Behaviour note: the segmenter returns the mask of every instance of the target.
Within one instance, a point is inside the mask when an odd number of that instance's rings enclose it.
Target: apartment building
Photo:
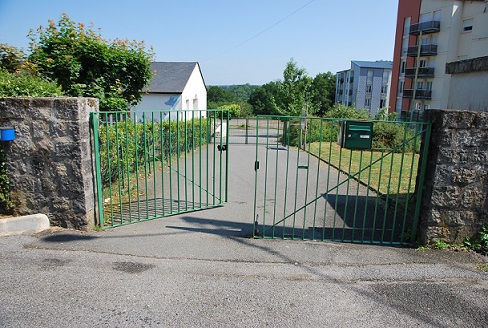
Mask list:
[[[343,71],[337,72],[336,77],[336,102],[359,109],[367,109],[371,114],[376,115],[379,109],[383,108],[388,106],[390,94],[391,76],[393,62],[389,61],[351,61],[351,68]]]
[[[483,84],[486,91],[488,80],[488,72],[486,68],[488,60],[488,4],[486,0],[455,1],[451,0],[399,0],[396,36],[393,61],[391,91],[389,106],[391,112],[421,111],[431,108],[453,108],[478,109],[488,106],[488,95],[486,101],[482,97],[488,92],[474,92]]]

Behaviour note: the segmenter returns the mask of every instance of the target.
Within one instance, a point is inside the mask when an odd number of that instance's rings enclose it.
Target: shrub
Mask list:
[[[39,77],[24,72],[14,73],[9,73],[7,70],[0,68],[0,97],[50,97],[63,96],[62,88],[55,83],[45,81]]]

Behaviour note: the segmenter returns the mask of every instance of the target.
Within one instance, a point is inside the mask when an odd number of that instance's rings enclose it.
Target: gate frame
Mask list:
[[[97,226],[103,229],[165,217],[221,206],[228,201],[228,195],[229,155],[228,150],[229,122],[229,111],[224,109],[217,109],[215,110],[208,109],[204,110],[164,110],[124,111],[116,112],[106,111],[102,112],[100,111],[90,113],[90,125],[93,132],[93,144],[94,150],[96,199],[98,212],[97,221]],[[117,128],[120,122],[126,125],[131,124],[135,126],[142,123],[144,127],[144,143],[146,143],[146,124],[151,124],[153,129],[155,125],[154,116],[156,112],[161,120],[156,124],[162,123],[163,113],[168,114],[168,124],[176,123],[177,127],[177,139],[181,138],[181,134],[180,124],[192,122],[192,135],[195,130],[195,119],[199,119],[203,118],[207,119],[205,128],[206,132],[205,144],[201,136],[196,149],[193,144],[192,149],[188,149],[188,129],[184,129],[184,136],[186,151],[182,158],[178,146],[178,158],[172,158],[170,149],[169,162],[170,171],[175,171],[177,175],[187,179],[186,162],[185,162],[183,175],[180,169],[180,162],[187,159],[187,153],[197,151],[201,154],[205,148],[207,152],[207,166],[209,163],[209,150],[213,151],[212,166],[211,172],[207,169],[206,184],[207,182],[207,204],[203,206],[195,207],[183,210],[180,209],[180,193],[178,185],[178,211],[165,212],[163,204],[162,214],[141,218],[140,208],[137,209],[137,218],[133,220],[131,214],[128,221],[124,221],[124,217],[118,218],[121,222],[118,224],[114,224],[114,218],[111,219],[112,224],[108,225],[105,216],[103,193],[104,188],[102,181],[102,166],[99,123],[101,124],[100,116],[109,115],[121,116],[126,117],[121,121],[105,122],[108,130],[108,124],[113,125]],[[215,177],[217,173],[216,162],[217,152],[220,152],[218,166],[219,170],[218,174],[219,182],[218,191]],[[227,122],[225,133],[220,133],[217,137],[216,132],[218,127],[222,127],[224,122]],[[152,145],[153,155],[152,161],[154,170],[156,169],[155,150],[154,145]],[[161,137],[161,146],[165,142],[163,136],[162,124],[161,124],[159,133]],[[151,113],[152,120],[146,122],[145,113]],[[160,164],[162,169],[167,159],[163,159],[163,154],[159,153],[162,160]],[[209,173],[213,173],[212,181],[212,186],[208,186],[209,182]],[[137,114],[143,114],[142,122],[137,122]],[[172,166],[172,161],[176,161],[177,165],[176,172]],[[120,215],[122,216],[122,200],[119,200],[119,205],[121,209]],[[170,118],[172,114],[176,114],[176,120]],[[214,201],[208,204],[210,195]],[[149,175],[145,173],[146,184]],[[190,119],[188,119],[188,113],[192,113]],[[134,150],[137,157],[137,145]],[[116,138],[119,137],[118,131],[116,131]],[[168,141],[171,142],[171,132]],[[138,165],[136,160],[136,175]],[[200,120],[200,129],[203,127]],[[151,166],[150,160],[148,164],[143,164]],[[152,131],[152,137],[156,136]],[[192,173],[194,173],[194,167],[192,167]],[[163,189],[163,200],[165,195]],[[211,188],[212,193],[208,194]],[[129,210],[132,208],[129,203]],[[225,151],[225,156],[221,155]],[[200,166],[202,165],[200,157]],[[198,112],[198,116],[194,115]],[[213,147],[209,146],[213,143]],[[219,196],[216,196],[217,191]]]
[[[341,185],[347,183],[349,188],[349,183],[352,178],[360,184],[368,188],[367,200],[370,198],[369,193],[370,190],[375,192],[378,198],[381,192],[371,187],[370,182],[371,176],[368,176],[368,184],[360,179],[361,173],[372,168],[374,164],[381,162],[383,166],[383,159],[388,156],[392,156],[390,171],[393,166],[393,158],[395,151],[401,149],[402,157],[401,171],[397,188],[397,197],[395,204],[394,217],[391,236],[392,241],[384,241],[386,213],[387,209],[385,209],[385,217],[383,222],[382,235],[381,240],[375,240],[375,228],[373,225],[372,235],[369,243],[376,244],[408,245],[415,242],[418,232],[419,220],[423,188],[427,163],[427,157],[430,141],[432,125],[430,122],[411,122],[395,121],[373,120],[374,123],[401,124],[405,126],[404,137],[403,143],[385,153],[383,151],[381,157],[373,161],[373,154],[370,158],[371,160],[370,164],[353,173],[343,171],[340,167],[341,159],[339,159],[339,167],[335,167],[325,159],[310,153],[310,143],[308,150],[301,146],[303,142],[299,141],[299,146],[295,147],[298,151],[298,157],[301,150],[307,153],[309,164],[311,155],[322,163],[327,163],[329,172],[331,166],[338,170],[338,177],[342,174],[346,173],[347,179],[339,183],[335,186],[329,189],[318,197],[308,202],[305,195],[306,204],[297,209],[295,204],[295,211],[290,214],[286,213],[284,217],[279,219],[271,225],[267,225],[264,218],[262,224],[259,220],[257,193],[258,189],[259,151],[260,144],[258,140],[259,136],[258,125],[256,127],[256,149],[255,176],[254,212],[253,221],[253,238],[280,238],[275,236],[274,229],[279,224],[284,222],[302,210],[306,211],[308,206],[316,202],[323,197],[330,194],[334,189],[338,190]],[[397,223],[398,197],[400,190],[400,185],[404,162],[405,150],[407,144],[413,140],[415,148],[417,145],[417,138],[420,139],[420,147],[414,186],[410,194],[415,155],[415,150],[412,156],[412,166],[410,169],[410,180],[408,188],[407,197],[411,199],[415,196],[416,197],[413,222],[409,225],[411,229],[410,238],[405,238],[405,224],[410,200],[407,200],[403,218],[403,223],[400,241],[394,241],[395,224]],[[337,122],[345,120],[343,119],[307,118],[302,116],[292,116],[258,115],[256,119],[262,118],[273,119],[279,118],[285,121],[284,128],[288,130],[282,132],[286,135],[282,139],[282,144],[286,146],[288,153],[290,149],[289,136],[290,125],[286,123],[294,119],[308,122],[312,120],[319,120],[320,124],[324,122]],[[334,218],[333,237],[331,238],[325,238],[325,217],[324,219],[323,236],[320,240],[344,241],[365,243],[364,236],[364,231],[365,227],[360,228],[352,227],[353,233],[350,240],[345,240],[344,236],[345,230],[345,220],[342,229],[342,238],[338,239],[334,237],[336,227]],[[264,203],[262,213],[266,216],[266,202],[268,167],[268,151],[266,151],[264,181]],[[314,230],[311,238],[305,238],[305,232],[304,230],[302,238],[296,238],[294,232],[291,238],[285,238],[283,233],[282,239],[317,240]],[[409,125],[415,127],[415,132],[413,137],[407,140],[407,134]],[[354,229],[363,229],[361,240],[354,239]],[[386,208],[388,208],[388,199],[390,192],[396,190],[390,189],[391,177],[390,173],[387,195]],[[332,135],[329,141],[320,141],[320,147],[323,142],[329,142],[331,149],[334,142]],[[276,192],[275,190],[274,203],[274,213],[276,213]],[[273,234],[270,236],[264,233],[273,228]],[[357,201],[353,220],[356,222]],[[352,148],[350,151],[350,160],[352,163]],[[347,200],[350,195],[346,195],[346,201],[345,210],[347,207]],[[341,157],[344,148],[341,146],[340,155]],[[295,203],[297,198],[297,188],[295,191]],[[376,223],[376,209],[375,211],[374,226]],[[286,172],[288,172],[288,167],[289,163],[287,158],[287,164]],[[288,181],[285,182],[286,191],[288,187]],[[315,217],[312,229],[315,230]],[[297,160],[297,172],[300,167]],[[268,138],[265,146],[269,147]],[[308,183],[308,168],[307,166],[307,185]],[[276,164],[276,172],[278,169],[278,161]],[[359,194],[359,186],[356,196],[356,198]],[[292,231],[296,228],[294,222]],[[286,193],[285,195],[285,207],[286,209]],[[338,213],[336,208],[334,216]],[[308,193],[308,184],[307,189],[304,193]],[[361,158],[364,151],[361,151]],[[318,179],[316,185],[318,189]],[[306,218],[304,218],[304,228]],[[261,227],[263,231],[258,231]],[[298,185],[298,176],[296,183]],[[305,139],[307,135],[305,131]],[[338,195],[336,191],[336,199]],[[366,218],[366,210],[364,215]]]

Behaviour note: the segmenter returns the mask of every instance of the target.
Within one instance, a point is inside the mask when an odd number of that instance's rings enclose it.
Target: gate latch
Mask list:
[[[256,172],[259,168],[259,161],[255,161],[254,168],[254,169]]]
[[[227,149],[227,145],[217,145],[217,148],[220,152],[228,150]]]

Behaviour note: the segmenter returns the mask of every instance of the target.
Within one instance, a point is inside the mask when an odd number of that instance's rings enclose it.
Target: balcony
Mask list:
[[[420,99],[429,100],[432,98],[432,91],[430,90],[417,89],[416,91],[415,89],[415,99],[422,100]],[[405,98],[413,98],[414,90],[412,89],[405,89],[404,88],[402,97]]]
[[[433,56],[437,55],[437,45],[431,45],[422,45],[420,51],[420,56]],[[417,57],[418,53],[418,46],[410,46],[412,47],[408,47],[407,54],[407,56],[412,57]]]
[[[408,32],[412,35],[418,35],[422,32],[424,34],[436,33],[440,31],[440,21],[428,21],[430,22],[425,22],[416,24],[412,24],[410,27],[410,32]]]
[[[417,77],[420,78],[433,78],[435,69],[433,68],[422,67],[418,68],[418,73]],[[415,74],[416,68],[408,68],[406,69],[405,70],[405,77],[408,78],[415,78]]]

